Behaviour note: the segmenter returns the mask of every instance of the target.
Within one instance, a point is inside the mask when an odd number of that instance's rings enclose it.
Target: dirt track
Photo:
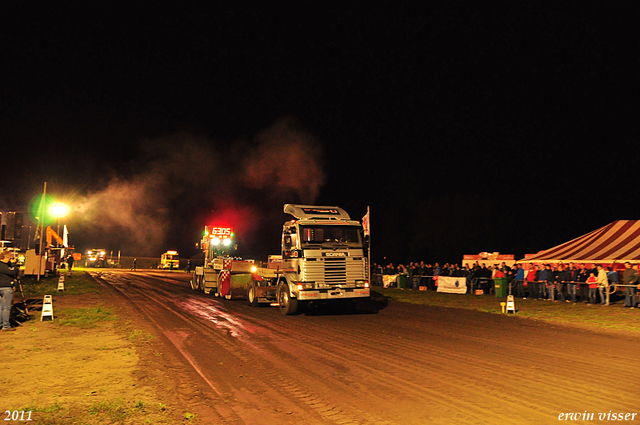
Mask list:
[[[148,324],[167,346],[163,362],[148,367],[167,367],[168,378],[163,385],[199,414],[204,423],[259,424],[489,424],[510,423],[545,424],[557,421],[560,413],[594,413],[594,422],[598,422],[598,413],[640,413],[638,402],[640,364],[632,360],[640,350],[639,338],[621,333],[598,333],[486,313],[379,301],[361,304],[357,314],[320,310],[297,316],[282,316],[277,308],[250,308],[245,302],[222,300],[190,291],[186,274],[107,272],[97,274],[139,321]],[[192,390],[194,381],[198,383],[198,390]]]

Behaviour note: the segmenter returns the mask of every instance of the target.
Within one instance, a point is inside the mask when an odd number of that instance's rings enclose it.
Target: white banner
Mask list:
[[[396,281],[397,275],[383,275],[383,287],[386,288],[396,284]]]
[[[437,282],[437,292],[464,294],[467,292],[466,278],[462,277],[439,276]]]

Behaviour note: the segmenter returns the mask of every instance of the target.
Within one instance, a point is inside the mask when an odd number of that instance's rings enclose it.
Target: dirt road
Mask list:
[[[556,422],[561,414],[593,414],[594,423],[600,413],[640,413],[638,401],[640,364],[633,359],[640,350],[640,339],[623,333],[598,333],[505,316],[469,311],[378,301],[361,304],[356,314],[327,310],[314,310],[299,316],[284,316],[275,308],[252,308],[242,301],[220,299],[193,292],[188,286],[188,275],[179,273],[102,271],[94,275],[131,310],[132,318],[146,324],[166,345],[166,359],[172,366],[163,385],[196,411],[204,423],[253,424],[541,424]],[[192,390],[195,381],[198,391]]]

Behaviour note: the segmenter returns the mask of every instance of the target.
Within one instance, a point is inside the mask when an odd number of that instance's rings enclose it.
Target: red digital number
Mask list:
[[[232,233],[232,228],[226,227],[212,227],[210,235],[213,237],[230,237]]]

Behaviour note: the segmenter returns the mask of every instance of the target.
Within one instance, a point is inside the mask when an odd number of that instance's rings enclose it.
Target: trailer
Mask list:
[[[345,210],[336,206],[320,206],[285,204],[282,211],[294,217],[283,225],[280,255],[271,255],[265,263],[229,256],[233,246],[233,229],[226,227],[206,227],[201,245],[205,253],[204,265],[195,269],[191,281],[192,289],[227,298],[246,298],[250,305],[273,304],[278,305],[282,313],[288,315],[295,314],[311,303],[353,302],[357,299],[370,297],[370,287],[367,277],[367,262],[365,254],[362,226],[358,221],[352,220]]]

